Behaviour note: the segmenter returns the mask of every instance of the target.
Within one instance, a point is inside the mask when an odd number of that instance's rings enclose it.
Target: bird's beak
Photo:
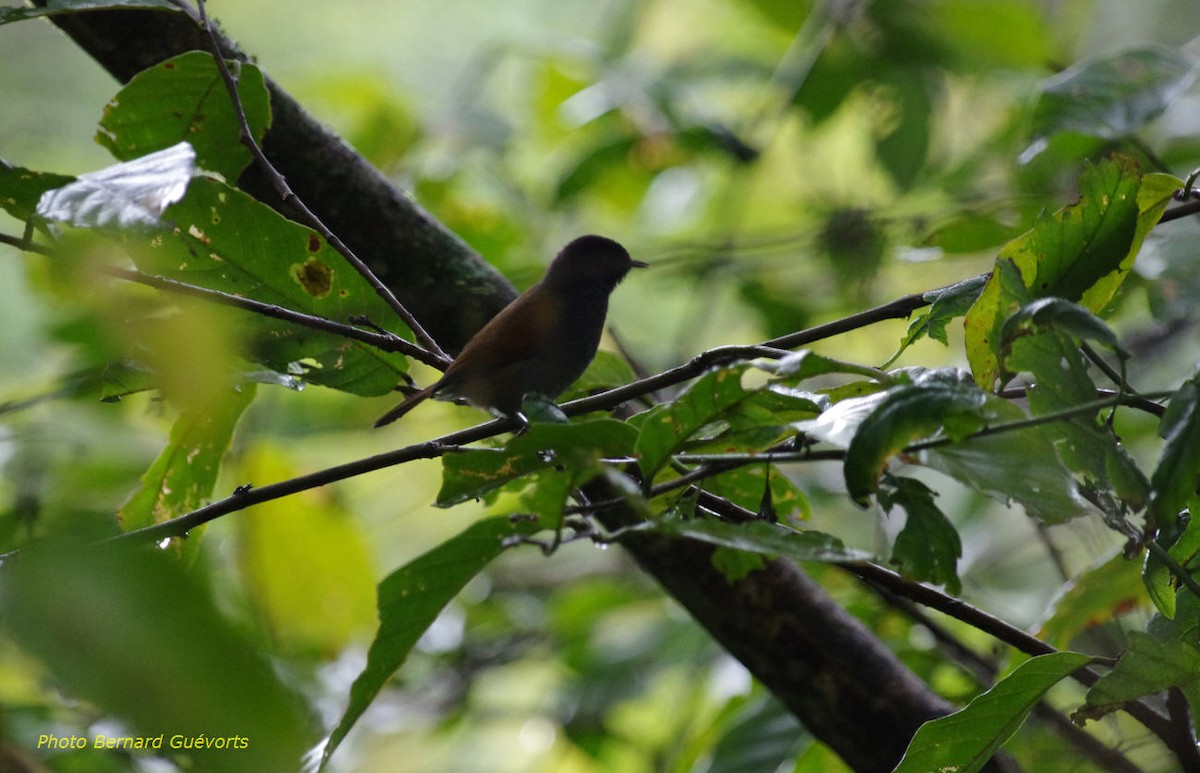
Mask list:
[[[648,268],[649,264],[643,261],[630,259],[630,266],[633,268]]]

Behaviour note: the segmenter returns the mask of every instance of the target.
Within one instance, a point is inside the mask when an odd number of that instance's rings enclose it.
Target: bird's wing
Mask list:
[[[520,297],[493,317],[467,344],[446,373],[447,386],[453,384],[457,377],[456,371],[469,368],[473,377],[485,377],[516,365],[534,357],[546,347],[563,311],[552,296],[531,292]]]

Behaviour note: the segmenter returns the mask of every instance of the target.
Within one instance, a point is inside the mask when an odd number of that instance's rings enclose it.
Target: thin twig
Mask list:
[[[409,328],[418,342],[438,359],[442,370],[452,360],[393,293],[349,247],[321,221],[290,187],[283,176],[268,159],[253,135],[238,92],[237,83],[226,63],[214,28],[208,19],[204,0],[197,0],[201,27],[211,42],[211,52],[228,92],[240,129],[240,139],[247,147],[282,199],[297,210],[307,222],[363,276]]]
[[[166,292],[203,299],[218,304],[238,308],[272,318],[358,341],[386,352],[398,352],[436,367],[442,364],[432,353],[388,331],[375,332],[321,317],[243,297],[186,283],[170,278],[117,267],[109,267],[104,270],[108,275],[155,288]]]
[[[99,270],[108,276],[148,286],[162,291],[201,299],[218,304],[238,308],[264,316],[355,340],[387,352],[397,352],[435,367],[444,367],[444,363],[430,352],[382,328],[374,332],[326,318],[232,294],[187,283],[171,278],[113,266],[104,266]],[[26,239],[0,233],[0,243],[10,244],[25,251],[51,256],[57,255],[56,251]]]

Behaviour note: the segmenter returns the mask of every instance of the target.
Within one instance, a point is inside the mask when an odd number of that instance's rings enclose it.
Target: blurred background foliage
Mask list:
[[[500,5],[462,0],[339,3],[212,0],[209,13],[281,84],[522,288],[533,282],[556,247],[580,231],[611,234],[656,268],[621,286],[610,313],[617,346],[648,372],[678,363],[711,346],[762,340],[908,293],[940,287],[989,268],[999,246],[1028,227],[1039,211],[1071,202],[1082,161],[1120,149],[1181,177],[1200,162],[1200,102],[1194,89],[1170,94],[1165,114],[1109,131],[1061,131],[1039,94],[1074,63],[1142,46],[1191,49],[1200,24],[1190,0],[904,0],[816,3],[799,0],[516,0]],[[474,580],[444,612],[332,761],[332,770],[600,771],[835,770],[840,765],[618,551],[576,542],[547,559],[534,549],[512,551]],[[290,697],[307,703],[319,727],[335,722],[375,629],[374,586],[384,575],[480,518],[482,504],[433,510],[440,465],[419,461],[219,519],[188,550],[190,564],[151,567],[173,588],[186,581],[201,624],[268,654]],[[153,294],[98,295],[84,276],[0,245],[0,401],[0,550],[20,546],[32,535],[102,535],[167,438],[172,410],[150,393],[97,404],[90,372],[137,346],[160,352],[159,368],[185,374],[220,367],[221,342],[180,351],[171,329],[129,330],[130,302],[154,308]],[[0,158],[26,167],[75,175],[112,163],[91,137],[116,84],[50,25],[34,21],[0,27]],[[1120,540],[1093,518],[1048,528],[938,477],[939,503],[963,535],[963,598],[1021,626],[1037,627],[1068,579],[1111,556]],[[366,429],[391,400],[368,400],[316,387],[300,392],[263,385],[242,420],[216,492],[250,481],[273,481],[430,437],[480,418],[468,409],[427,406],[384,434]],[[1140,387],[1177,384],[1196,362],[1194,225],[1181,223],[1152,238],[1114,309],[1114,323],[1138,355]],[[42,732],[89,735],[113,723],[87,700],[134,700],[85,694],[69,700],[44,682],[44,666],[0,638],[0,738],[28,751]],[[979,677],[941,658],[928,631],[835,569],[810,568],[826,588],[948,699],[964,701],[979,690]],[[810,525],[884,556],[897,528],[894,519],[849,507],[837,468],[808,465],[795,478],[809,499]],[[857,362],[883,363],[897,349],[906,325],[897,321],[819,344],[816,350]],[[1010,750],[1038,770],[1088,770],[1088,763],[1044,749],[1060,742],[1034,722]],[[1170,770],[1169,758],[1122,718],[1108,718],[1098,731],[1150,770]],[[140,758],[80,749],[49,756],[51,770],[161,770]],[[961,346],[923,341],[896,364],[963,365]],[[82,647],[90,632],[65,628],[16,637],[25,647]],[[1122,415],[1120,433],[1134,454],[1152,446],[1154,422]],[[1150,613],[1140,607],[1086,635],[1117,642]],[[990,658],[990,640],[952,621],[939,621]],[[134,627],[140,609],[83,597]],[[22,224],[0,215],[0,231],[19,235]],[[219,323],[192,321],[187,328],[221,331]]]

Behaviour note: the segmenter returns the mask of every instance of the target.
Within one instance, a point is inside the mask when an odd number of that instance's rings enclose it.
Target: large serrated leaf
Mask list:
[[[190,51],[159,63],[136,75],[115,95],[105,108],[96,139],[123,162],[188,140],[194,148],[198,165],[203,169],[218,173],[231,183],[251,161],[250,151],[240,141],[241,128],[215,61],[206,52]],[[238,94],[254,138],[260,140],[270,121],[269,98],[261,71],[250,63],[237,63]]]
[[[1094,415],[1065,418],[1047,425],[1045,430],[1055,441],[1061,457],[1069,469],[1082,476],[1086,485],[1110,490],[1133,511],[1143,508],[1149,494],[1149,483],[1134,461],[1122,447],[1110,426],[1099,423]],[[1087,372],[1087,365],[1074,339],[1060,330],[1050,330],[1036,335],[1024,336],[1012,342],[1012,353],[1005,361],[1004,366],[1034,374],[1036,384],[1028,391],[1030,410],[1036,417],[1070,409],[1095,399],[1096,389]]]
[[[1019,503],[1029,516],[1048,524],[1062,523],[1090,511],[1078,493],[1075,479],[1059,458],[1050,431],[1043,427],[1026,427],[969,438],[961,442],[928,449],[917,455],[918,463],[942,472],[974,490],[1007,504],[1012,501]],[[984,410],[992,419],[991,427],[1028,420],[1027,414],[1009,401],[989,395]]]
[[[904,576],[917,581],[943,585],[952,594],[958,594],[962,589],[957,573],[957,563],[962,555],[962,545],[957,531],[935,503],[936,492],[916,479],[891,477],[879,494],[881,504],[887,512],[894,506],[904,508],[907,517],[904,527],[895,540],[891,560]]]
[[[948,716],[927,722],[919,728],[894,773],[928,773],[932,771],[953,771],[957,773],[974,773],[980,770],[1002,745],[1018,730],[1034,707],[1048,689],[1092,660],[1089,656],[1072,652],[1058,652],[1032,658],[987,691],[973,699],[965,708]]]
[[[504,551],[509,538],[530,534],[540,528],[522,520],[505,517],[494,517],[477,522],[467,529],[392,573],[379,584],[378,599],[380,626],[368,652],[366,666],[351,687],[349,704],[324,746],[322,760],[324,764],[393,674],[404,662],[414,646],[445,606],[474,577]]]
[[[1055,296],[1078,302],[1096,314],[1107,304],[1132,265],[1147,230],[1142,225],[1167,202],[1154,195],[1149,202],[1138,197],[1141,180],[1136,161],[1120,156],[1086,168],[1080,179],[1081,201],[1038,219],[1032,229],[1003,247],[996,266],[977,302],[970,308],[965,319],[967,352],[977,384],[991,389],[1001,374],[999,354],[1001,326],[1015,308],[1037,298]],[[1002,272],[1009,264],[1018,270],[1020,284]]]
[[[1200,705],[1200,652],[1194,642],[1175,637],[1159,637],[1133,630],[1129,635],[1129,645],[1114,668],[1093,685],[1087,694],[1087,705],[1075,714],[1074,719],[1095,719],[1118,709],[1127,701],[1154,694],[1174,686],[1182,689],[1194,706]],[[1195,603],[1190,608],[1195,613]]]

